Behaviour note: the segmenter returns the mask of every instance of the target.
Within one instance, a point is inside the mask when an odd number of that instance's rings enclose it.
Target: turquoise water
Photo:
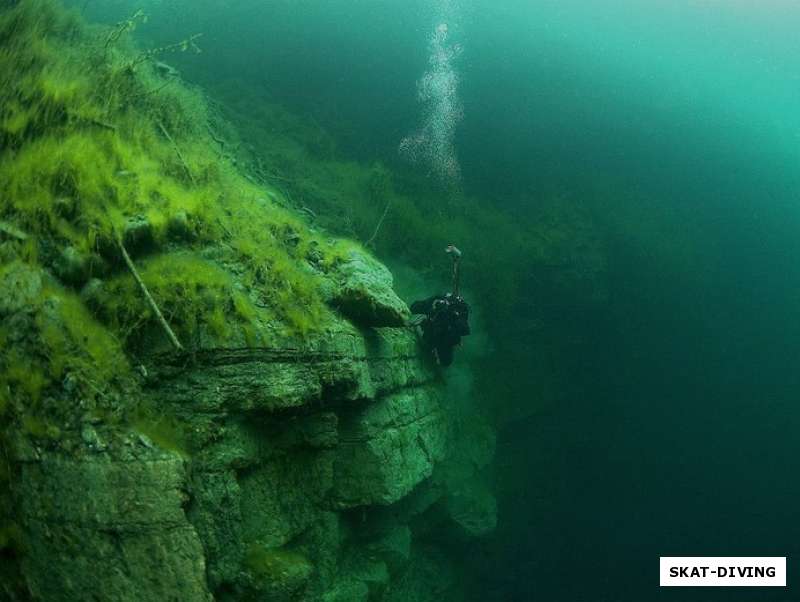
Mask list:
[[[400,174],[440,191],[441,206],[451,207],[453,194],[473,197],[485,209],[524,224],[543,219],[543,207],[578,207],[598,234],[604,267],[593,289],[576,235],[554,262],[518,255],[491,265],[498,275],[514,271],[515,289],[510,311],[494,312],[498,300],[488,293],[473,301],[486,320],[481,359],[460,365],[474,376],[481,405],[496,416],[498,447],[492,475],[500,507],[496,532],[474,543],[446,543],[472,577],[473,600],[611,601],[672,600],[796,600],[793,560],[800,551],[797,511],[800,459],[797,359],[800,355],[800,36],[800,6],[791,1],[632,1],[284,2],[86,2],[86,15],[113,23],[143,4],[152,18],[138,33],[144,44],[162,44],[202,31],[202,57],[170,56],[185,78],[224,96],[242,87],[326,129],[336,142],[336,155],[366,163],[381,161]],[[658,556],[789,556],[789,590],[660,590],[657,583]],[[453,54],[432,71],[455,76],[420,102],[417,92],[435,45]],[[398,151],[404,139],[424,130],[427,118],[433,124],[411,162]],[[487,225],[480,252],[488,255],[504,244]],[[447,22],[446,36],[436,41],[436,27]],[[384,249],[385,262],[405,262]]]

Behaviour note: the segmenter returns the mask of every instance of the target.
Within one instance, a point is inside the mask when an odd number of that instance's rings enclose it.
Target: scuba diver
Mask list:
[[[439,365],[446,367],[452,363],[455,347],[459,345],[462,337],[471,334],[468,321],[469,315],[469,306],[459,294],[459,281],[460,277],[459,266],[462,252],[450,243],[444,251],[452,256],[453,264],[453,277],[452,292],[441,295],[436,295],[423,300],[416,301],[409,306],[412,313],[422,315],[413,324],[421,326],[423,342],[428,349],[432,351]]]

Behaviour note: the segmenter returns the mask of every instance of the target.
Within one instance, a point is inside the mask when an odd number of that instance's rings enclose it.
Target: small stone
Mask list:
[[[67,246],[61,252],[53,265],[53,270],[59,279],[67,284],[75,286],[80,286],[85,282],[88,277],[89,271],[89,263],[87,255],[79,251],[72,246]]]
[[[145,216],[137,216],[128,220],[124,228],[123,241],[125,247],[129,254],[134,255],[142,253],[154,246],[154,236],[152,224]]]
[[[299,244],[300,240],[300,236],[295,230],[289,229],[285,234],[284,238],[284,242],[289,246],[295,247]]]
[[[83,303],[90,309],[95,310],[100,307],[104,291],[104,282],[98,278],[91,278],[80,291],[80,297]]]
[[[167,231],[169,238],[176,241],[191,242],[198,238],[194,229],[189,215],[184,211],[179,211],[170,216],[167,226]]]
[[[103,451],[106,449],[106,445],[101,441],[94,427],[89,424],[84,424],[81,430],[81,437],[85,444],[91,449],[95,451]]]
[[[40,271],[19,262],[16,266],[7,268],[3,276],[0,280],[0,316],[21,312],[35,306],[42,295],[42,276]]]
[[[65,219],[70,220],[76,216],[77,204],[73,198],[69,197],[60,197],[54,200],[54,209],[57,215]]]
[[[68,373],[64,378],[62,383],[62,387],[66,393],[71,395],[77,390],[78,382],[76,378],[73,373]]]

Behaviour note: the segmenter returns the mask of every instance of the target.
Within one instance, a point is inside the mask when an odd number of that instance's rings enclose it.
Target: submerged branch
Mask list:
[[[367,241],[364,246],[369,247],[372,243],[376,237],[388,213],[389,208],[391,204],[391,196],[387,202],[385,208],[381,217],[378,222],[374,231],[371,237]]]
[[[175,80],[169,80],[157,88],[146,90],[130,96],[132,98],[136,98],[149,96],[149,95],[160,92],[162,90],[172,83]]]
[[[173,145],[174,149],[184,168],[188,177],[193,185],[196,185],[194,178],[178,146],[174,140],[166,129],[160,122],[156,122],[162,132],[169,142]]]
[[[123,244],[121,237],[117,236],[116,239],[124,260],[145,297],[149,305],[159,321],[162,327],[173,346],[178,351],[183,351],[183,347],[167,322],[159,308],[136,269],[134,264]]]
[[[197,45],[195,41],[203,35],[202,33],[197,33],[179,42],[148,50],[135,57],[127,66],[128,70],[133,70],[139,65],[160,54],[178,51],[183,52],[190,50],[196,53],[200,53],[201,49]]]
[[[217,136],[211,126],[207,124],[206,127],[210,136],[215,142],[221,146],[224,152],[226,145],[225,140]]]

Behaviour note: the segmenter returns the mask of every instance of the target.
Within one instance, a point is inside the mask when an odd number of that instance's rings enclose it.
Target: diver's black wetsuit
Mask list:
[[[435,351],[439,364],[446,367],[453,363],[454,347],[459,344],[462,337],[471,334],[468,321],[469,315],[469,307],[462,297],[449,293],[444,295],[437,295],[412,303],[410,308],[413,314],[423,314],[427,318],[420,324],[423,331],[423,341],[428,348]]]

